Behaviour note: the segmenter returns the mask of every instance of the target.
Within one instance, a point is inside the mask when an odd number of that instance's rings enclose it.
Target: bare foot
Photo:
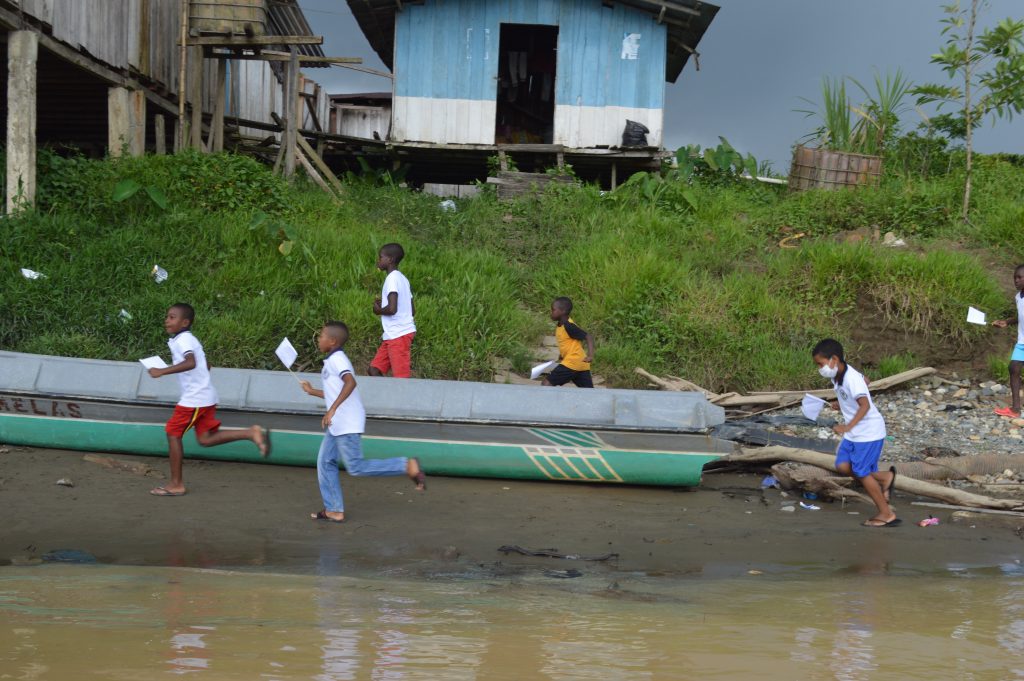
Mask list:
[[[408,459],[407,466],[407,476],[414,482],[416,491],[423,491],[426,489],[425,474],[422,470],[418,458],[413,457]]]
[[[151,495],[163,497],[169,497],[184,496],[186,493],[186,489],[182,486],[174,487],[167,485],[169,486],[160,486],[150,490]]]
[[[324,510],[323,510],[310,514],[311,519],[331,522],[340,523],[344,522],[345,518],[343,512],[331,512]]]
[[[271,447],[270,444],[270,429],[265,430],[260,426],[252,426],[250,430],[252,431],[251,439],[257,446],[262,457],[266,457],[269,456]]]

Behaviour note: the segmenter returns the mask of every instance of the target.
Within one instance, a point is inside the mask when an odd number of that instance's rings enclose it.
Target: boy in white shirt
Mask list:
[[[831,380],[837,396],[837,404],[833,403],[833,408],[839,407],[846,423],[837,425],[832,429],[843,438],[838,448],[835,462],[837,473],[858,478],[879,511],[874,517],[861,524],[867,527],[894,527],[901,523],[889,503],[896,476],[894,465],[886,472],[879,472],[878,464],[886,435],[884,419],[872,401],[865,378],[857,370],[845,363],[843,347],[837,340],[825,339],[813,347],[812,356],[819,368],[820,375]]]
[[[221,423],[216,418],[217,393],[211,382],[208,363],[201,344],[190,331],[195,315],[193,307],[186,303],[177,303],[168,308],[163,327],[170,337],[168,342],[173,364],[162,369],[149,368],[149,375],[154,378],[177,373],[181,389],[181,397],[165,427],[168,441],[171,481],[150,491],[155,496],[174,497],[187,494],[182,477],[183,455],[182,437],[190,428],[195,430],[197,442],[204,448],[242,439],[252,440],[264,457],[270,454],[270,431],[255,425],[245,429],[220,430]]]
[[[351,476],[396,476],[405,474],[414,482],[417,490],[425,490],[425,476],[416,458],[364,459],[361,447],[361,436],[365,428],[365,411],[359,395],[352,365],[342,349],[350,333],[343,322],[332,321],[324,325],[318,339],[319,350],[326,354],[321,374],[323,389],[314,389],[308,381],[300,381],[302,388],[307,394],[324,399],[327,410],[321,421],[325,434],[317,458],[318,480],[324,507],[321,511],[311,514],[312,519],[339,523],[344,522],[344,506],[338,468],[339,456]]]
[[[414,305],[409,280],[397,269],[404,256],[404,249],[398,243],[389,243],[380,248],[377,264],[378,269],[387,272],[380,297],[374,301],[373,312],[381,318],[383,329],[382,343],[370,365],[369,374],[375,376],[384,376],[390,370],[394,378],[409,378],[411,374],[411,345],[416,332]]]

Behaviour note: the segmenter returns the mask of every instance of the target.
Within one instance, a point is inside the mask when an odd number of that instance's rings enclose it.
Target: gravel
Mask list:
[[[992,410],[1009,404],[1009,388],[993,381],[977,382],[955,376],[951,379],[927,377],[910,388],[873,394],[873,400],[885,419],[888,435],[883,455],[886,460],[903,461],[919,459],[923,456],[950,455],[970,456],[982,453],[1024,454],[1024,419],[1009,419],[995,415]],[[841,437],[831,432],[831,428],[820,423],[806,426],[781,426],[770,429],[785,434],[838,442]],[[842,420],[840,413],[826,408],[818,421]],[[799,406],[778,412],[784,414],[800,415]]]

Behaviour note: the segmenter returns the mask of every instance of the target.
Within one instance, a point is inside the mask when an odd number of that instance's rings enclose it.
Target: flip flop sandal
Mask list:
[[[999,408],[993,410],[996,415],[1008,418],[1019,418],[1021,413],[1014,412],[1011,408],[1007,407]]]
[[[895,519],[889,521],[882,524],[875,524],[868,521],[861,523],[862,526],[870,528],[882,528],[897,527],[901,525],[902,521],[898,518],[893,518]]]
[[[343,523],[346,521],[343,519],[340,520],[332,518],[327,515],[325,511],[321,510],[316,513],[312,518],[318,521],[323,521],[335,523]]]
[[[159,497],[175,497],[184,496],[186,493],[186,491],[176,492],[170,491],[163,487],[157,487],[149,491],[151,495]]]

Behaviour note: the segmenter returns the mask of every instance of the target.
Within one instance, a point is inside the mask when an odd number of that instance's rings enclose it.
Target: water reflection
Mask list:
[[[338,577],[339,553],[324,554],[318,576],[268,575],[178,569],[57,567],[0,569],[0,678],[148,679],[163,672],[214,679],[353,681],[539,679],[587,681],[625,679],[831,679],[857,681],[915,678],[1024,679],[1024,582],[1017,577],[946,578],[893,576],[889,565],[823,579],[662,580],[640,577],[610,595],[604,585],[580,580],[556,587],[541,579],[504,582],[426,582]]]

